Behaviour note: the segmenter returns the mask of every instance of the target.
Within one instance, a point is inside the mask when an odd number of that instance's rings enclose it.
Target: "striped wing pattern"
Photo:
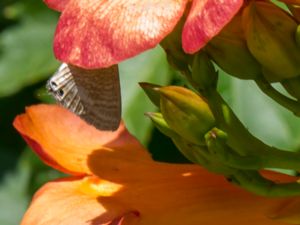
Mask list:
[[[88,70],[63,63],[56,73],[48,80],[47,85],[48,90],[59,103],[78,115],[87,122],[100,130],[116,130],[119,125],[121,117],[121,99],[119,77],[118,67],[117,65],[107,68],[92,70]]]

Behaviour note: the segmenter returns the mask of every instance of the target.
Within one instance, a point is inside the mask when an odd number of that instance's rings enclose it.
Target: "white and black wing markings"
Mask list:
[[[78,115],[87,122],[100,130],[116,130],[119,126],[121,118],[121,99],[118,67],[117,65],[107,68],[92,70],[88,70],[73,66],[63,63],[58,70],[47,82],[47,89],[59,103],[71,111]]]

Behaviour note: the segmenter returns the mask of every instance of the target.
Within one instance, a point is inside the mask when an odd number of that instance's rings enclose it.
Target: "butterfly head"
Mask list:
[[[47,82],[46,87],[47,90],[56,100],[61,101],[62,101],[62,98],[63,100],[65,94],[63,89],[59,88],[58,89],[58,84],[56,83],[54,79],[50,78]]]

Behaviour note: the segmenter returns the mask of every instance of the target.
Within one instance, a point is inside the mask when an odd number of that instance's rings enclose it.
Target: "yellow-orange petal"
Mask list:
[[[64,10],[66,6],[70,1],[71,0],[43,0],[44,2],[48,7],[57,11],[61,11],[60,12]]]
[[[141,177],[133,182],[125,183],[122,191],[115,194],[115,197],[122,199],[121,202],[127,202],[139,212],[141,222],[137,224],[150,225],[156,224],[171,225],[195,225],[199,224],[212,225],[220,224],[221,225],[251,225],[255,224],[270,225],[283,225],[284,223],[271,221],[265,214],[268,210],[277,200],[258,197],[251,194],[228,183],[222,176],[214,175],[195,165],[179,165],[160,163],[153,163],[148,169],[148,173],[141,173]]]
[[[184,11],[187,0],[162,0],[158,1],[140,0],[122,0],[110,1],[88,0],[71,0],[61,15],[56,31],[54,43],[54,51],[57,58],[62,61],[85,68],[98,68],[110,66],[130,57],[134,56],[146,50],[154,47],[174,28]]]
[[[182,36],[182,43],[184,51],[188,53],[194,53],[201,49],[205,44],[221,31],[221,30],[233,17],[238,11],[243,4],[243,0],[193,0],[191,9],[184,26]]]
[[[103,225],[112,225],[126,218],[134,219],[134,217],[138,218],[138,214],[134,211],[130,211],[120,203],[109,197],[119,189],[119,185],[99,180],[98,182],[94,184],[86,178],[67,178],[50,182],[45,185],[35,194],[30,206],[23,218],[21,225]],[[85,186],[88,181],[90,186],[95,185],[99,188],[97,197],[92,193],[85,193]],[[101,203],[99,200],[100,196],[102,199]]]
[[[200,224],[211,225],[251,225],[255,224],[264,225],[284,225],[285,223],[271,220],[264,214],[277,200],[258,197],[231,185],[223,177],[212,174],[195,165],[178,165],[152,162],[152,164],[144,165],[143,171],[136,171],[140,175],[132,174],[133,179],[118,183],[113,183],[93,177],[86,177],[80,180],[57,182],[49,183],[37,193],[21,225],[54,225],[61,224],[68,225],[87,224],[91,225],[104,224],[135,225],[196,225]],[[135,163],[130,165],[134,167]]]
[[[108,132],[100,131],[86,123],[77,116],[62,107],[54,105],[35,105],[27,108],[25,114],[17,116],[14,122],[14,126],[21,134],[27,142],[48,165],[67,173],[79,175],[92,173],[89,163],[89,157],[96,151],[100,157],[99,153],[114,152],[114,158],[123,158],[130,157],[132,161],[136,160],[145,161],[151,160],[149,154],[142,146],[126,129],[122,122],[120,126],[115,132]]]

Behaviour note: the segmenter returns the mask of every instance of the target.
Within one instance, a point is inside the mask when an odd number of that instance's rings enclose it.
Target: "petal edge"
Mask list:
[[[193,0],[193,3],[185,24],[183,29],[182,38],[182,43],[184,51],[191,54],[196,52],[202,48],[206,43],[219,33],[226,24],[230,22],[233,17],[239,10],[243,3],[243,0]]]

